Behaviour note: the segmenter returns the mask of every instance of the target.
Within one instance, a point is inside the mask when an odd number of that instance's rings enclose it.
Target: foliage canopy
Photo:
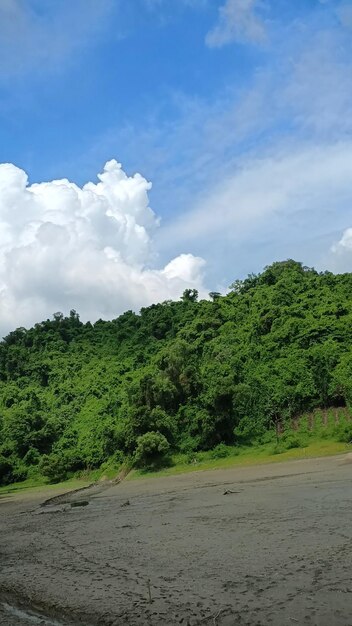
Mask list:
[[[189,452],[217,448],[215,454],[225,453],[219,444],[246,443],[264,436],[273,423],[290,418],[315,408],[348,405],[352,400],[352,274],[319,273],[295,261],[273,263],[261,273],[235,282],[227,297],[212,292],[212,301],[198,301],[197,291],[187,290],[178,302],[169,301],[142,309],[138,315],[130,310],[114,320],[83,324],[74,310],[67,317],[59,313],[29,329],[17,328],[0,343],[0,482],[5,483],[22,479],[40,472],[55,481],[79,470],[98,467],[109,459],[132,458],[147,465],[166,455],[169,450]]]

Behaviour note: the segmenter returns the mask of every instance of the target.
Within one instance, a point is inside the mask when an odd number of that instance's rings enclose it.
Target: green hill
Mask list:
[[[244,444],[263,439],[273,425],[318,408],[349,406],[352,398],[352,274],[319,273],[291,260],[270,265],[260,274],[235,282],[230,293],[223,297],[213,293],[213,301],[197,301],[197,293],[188,289],[178,302],[166,302],[142,309],[139,315],[129,311],[112,321],[83,324],[74,310],[66,317],[59,313],[28,330],[20,328],[9,334],[0,345],[0,481],[4,484],[41,473],[55,480],[79,470],[98,467],[110,459],[117,465],[128,458],[140,465],[154,464],[167,456],[168,451],[194,452],[213,448],[219,444]]]

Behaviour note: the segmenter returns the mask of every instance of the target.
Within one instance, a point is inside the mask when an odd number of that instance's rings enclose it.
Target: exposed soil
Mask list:
[[[305,460],[269,465],[194,473],[172,477],[123,482],[101,492],[83,492],[44,507],[40,506],[47,495],[0,497],[0,623],[5,626],[51,625],[122,626],[201,624],[206,626],[265,625],[281,626],[299,624],[326,626],[352,625],[352,583],[351,568],[352,546],[352,463],[342,456],[327,459]]]

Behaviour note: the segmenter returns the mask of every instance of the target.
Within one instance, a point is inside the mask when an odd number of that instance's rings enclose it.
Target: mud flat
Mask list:
[[[95,493],[50,507],[39,507],[46,495],[0,497],[0,623],[4,626],[75,626],[82,623],[86,626],[202,625],[206,626],[261,625],[281,626],[299,624],[335,626],[352,624],[352,463],[340,456],[328,459],[306,460],[246,468],[200,472],[173,477],[124,482],[100,493]],[[80,506],[71,506],[80,499],[86,502]]]

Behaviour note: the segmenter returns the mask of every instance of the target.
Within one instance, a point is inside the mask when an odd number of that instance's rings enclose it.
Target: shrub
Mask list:
[[[245,415],[240,421],[238,425],[235,427],[233,432],[236,439],[240,444],[248,444],[252,443],[257,440],[264,435],[266,431],[262,423],[255,420]]]
[[[284,445],[283,447],[282,443],[278,443],[274,445],[270,452],[273,455],[282,454],[285,450]]]
[[[307,415],[303,415],[298,421],[298,432],[303,435],[307,437],[311,436],[311,431],[309,425],[309,420]]]
[[[39,463],[40,459],[40,454],[37,449],[33,448],[30,448],[26,454],[23,459],[24,464],[27,466],[35,465]]]
[[[199,462],[198,455],[197,453],[193,452],[188,452],[186,456],[186,460],[187,464],[194,465],[198,463]]]
[[[189,436],[183,437],[179,444],[178,447],[181,453],[189,454],[194,456],[195,452],[198,450],[200,443],[200,437],[198,436],[193,437]]]
[[[11,460],[7,458],[2,455],[0,455],[0,484],[5,484],[10,483],[13,479],[13,466]]]
[[[148,432],[137,438],[137,447],[134,454],[134,460],[137,467],[151,469],[165,465],[168,461],[169,444],[165,436],[158,432]]]
[[[275,442],[276,440],[276,432],[272,429],[270,429],[265,432],[257,438],[255,440],[251,441],[248,442],[248,445],[264,445]]]
[[[345,443],[351,443],[352,441],[352,422],[350,422],[337,426],[337,437],[338,441]]]
[[[39,466],[39,471],[43,476],[48,478],[50,482],[54,483],[59,482],[66,479],[67,477],[68,468],[66,459],[64,457],[54,453],[49,455],[43,455],[40,461]]]
[[[18,460],[14,465],[12,472],[12,478],[11,482],[13,481],[15,482],[22,481],[28,478],[28,469],[23,462],[23,461]]]
[[[211,458],[216,459],[224,458],[228,456],[229,456],[230,452],[229,448],[223,443],[219,443],[211,452]]]
[[[303,447],[303,443],[302,441],[297,434],[296,434],[292,432],[286,435],[283,440],[283,445],[286,450]]]

